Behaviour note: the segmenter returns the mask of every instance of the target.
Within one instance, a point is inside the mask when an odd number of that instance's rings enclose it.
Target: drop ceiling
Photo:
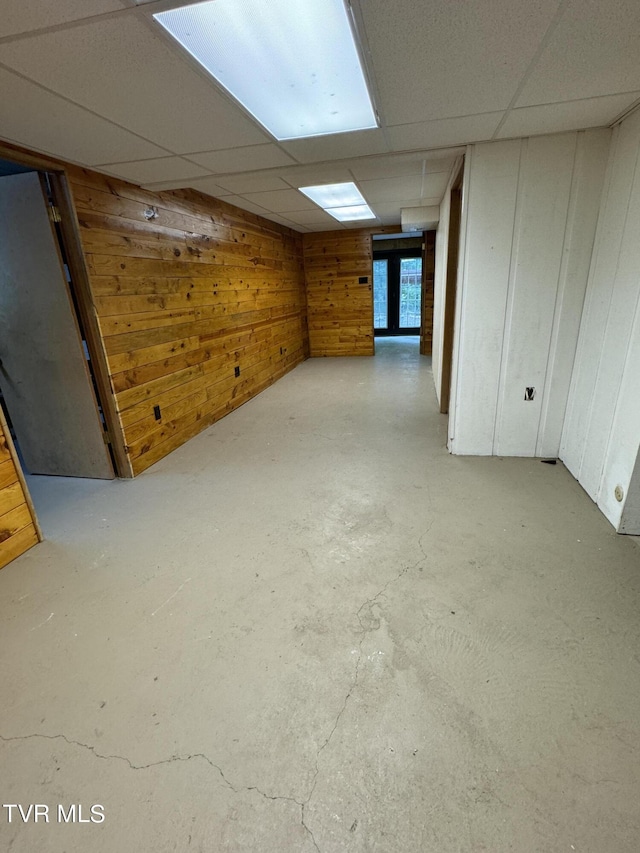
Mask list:
[[[470,4],[444,0],[353,0],[352,7],[381,123],[378,129],[278,143],[242,110],[154,23],[151,13],[181,4],[164,0],[4,0],[0,25],[0,138],[155,190],[191,187],[303,232],[360,227],[361,223],[338,223],[295,190],[299,186],[355,180],[382,225],[399,224],[401,208],[438,204],[456,158],[468,143],[610,125],[640,101],[640,3],[636,0],[476,0]]]

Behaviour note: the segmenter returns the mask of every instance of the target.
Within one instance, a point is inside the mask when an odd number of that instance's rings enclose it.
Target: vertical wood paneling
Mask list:
[[[38,536],[28,501],[20,480],[18,469],[10,451],[3,425],[0,421],[0,569],[22,554],[38,542]]]
[[[347,356],[374,355],[372,250],[370,229],[305,234],[303,239],[310,350],[311,356]],[[359,277],[367,277],[367,283],[359,283]]]
[[[295,232],[193,191],[183,190],[155,194],[93,172],[72,168],[68,172],[92,294],[127,452],[135,475],[268,386],[307,357],[308,349],[301,238]],[[156,218],[145,219],[145,210],[155,210]]]
[[[447,269],[447,260],[449,236],[449,227],[452,177],[449,182],[440,206],[439,220],[436,234],[435,257],[434,292],[434,307],[432,353],[432,368],[437,397],[439,404],[441,397],[443,349]]]
[[[422,266],[423,272],[421,302],[421,320],[420,351],[421,355],[431,355],[433,344],[434,304],[435,245],[436,231],[426,231],[423,236],[423,243]]]

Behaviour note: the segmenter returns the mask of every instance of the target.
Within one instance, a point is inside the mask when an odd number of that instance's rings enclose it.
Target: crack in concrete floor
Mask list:
[[[51,740],[61,740],[68,744],[88,751],[97,759],[107,761],[120,761],[126,763],[131,770],[139,771],[179,762],[188,762],[199,759],[204,761],[217,772],[227,788],[238,794],[244,792],[255,792],[266,800],[291,802],[301,808],[301,824],[309,836],[316,850],[321,852],[313,831],[306,822],[305,809],[309,806],[317,785],[320,769],[319,765],[322,752],[328,747],[337,729],[351,697],[357,686],[362,658],[362,647],[368,635],[378,628],[365,626],[362,616],[363,609],[373,607],[392,585],[398,582],[410,571],[418,567],[424,561],[424,557],[411,566],[407,566],[384,584],[376,594],[363,602],[356,612],[356,617],[361,627],[361,634],[353,677],[349,688],[329,734],[317,749],[314,773],[309,794],[302,800],[292,797],[268,794],[255,785],[239,787],[230,782],[222,768],[202,752],[174,756],[145,764],[135,764],[125,756],[115,754],[105,755],[97,751],[96,747],[70,738],[64,734],[49,735],[38,733],[8,737],[0,734],[0,741],[7,743],[38,739]],[[422,539],[425,534],[418,539],[422,551]]]
[[[8,795],[60,793],[72,798],[98,784],[113,817],[104,840],[134,832],[141,851],[183,849],[192,825],[171,799],[180,782],[193,802],[194,844],[207,851],[402,851],[473,849],[610,849],[636,851],[636,731],[633,688],[638,603],[637,556],[609,531],[567,472],[523,460],[451,459],[441,418],[430,402],[430,380],[381,382],[373,418],[369,363],[306,364],[252,403],[212,428],[133,483],[69,487],[49,480],[41,485],[51,539],[1,575],[0,590],[8,617],[1,626],[5,682],[20,685],[4,702],[0,731],[67,733],[22,736],[34,746],[8,746],[21,738],[2,737]],[[274,461],[269,444],[281,440],[283,415],[293,410],[328,435],[339,420],[339,441],[315,441],[302,429]],[[38,846],[26,831],[16,846],[28,852]],[[35,738],[58,738],[61,749],[35,745]],[[186,576],[194,579],[166,606],[168,597]],[[611,783],[584,787],[591,777]]]

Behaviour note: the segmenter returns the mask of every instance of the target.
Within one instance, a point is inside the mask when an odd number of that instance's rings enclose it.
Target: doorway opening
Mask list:
[[[440,392],[440,412],[446,415],[449,411],[452,380],[454,337],[454,333],[458,280],[458,270],[461,228],[462,200],[462,187],[463,173],[461,165],[453,183],[450,195],[450,208],[448,228],[443,320],[442,337],[441,383]]]
[[[374,251],[373,264],[374,300],[374,335],[378,337],[400,335],[414,336],[420,334],[421,316],[422,261],[420,247]]]
[[[99,379],[79,305],[72,264],[64,234],[64,224],[56,200],[56,184],[62,176],[9,160],[0,159],[0,401],[4,433],[28,486],[40,475],[113,480],[117,470],[110,442],[107,414],[102,406]]]
[[[374,336],[377,343],[384,337],[402,337],[408,345],[415,343],[421,355],[430,356],[432,351],[435,254],[435,231],[426,231],[421,233],[412,232],[406,233],[373,235],[373,294],[374,314],[373,318]]]

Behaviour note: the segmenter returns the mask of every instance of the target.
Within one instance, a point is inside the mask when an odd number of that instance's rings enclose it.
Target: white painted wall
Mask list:
[[[616,528],[623,532],[640,534],[640,464],[637,460],[640,439],[640,112],[636,112],[614,129],[577,352],[561,446],[561,458]],[[616,501],[615,489],[619,484],[624,489],[625,501]]]
[[[601,129],[556,135],[472,145],[467,150],[463,191],[461,252],[449,428],[449,449],[456,454],[538,456],[558,456],[611,132]],[[537,394],[531,403],[523,400],[526,386],[534,386]]]

